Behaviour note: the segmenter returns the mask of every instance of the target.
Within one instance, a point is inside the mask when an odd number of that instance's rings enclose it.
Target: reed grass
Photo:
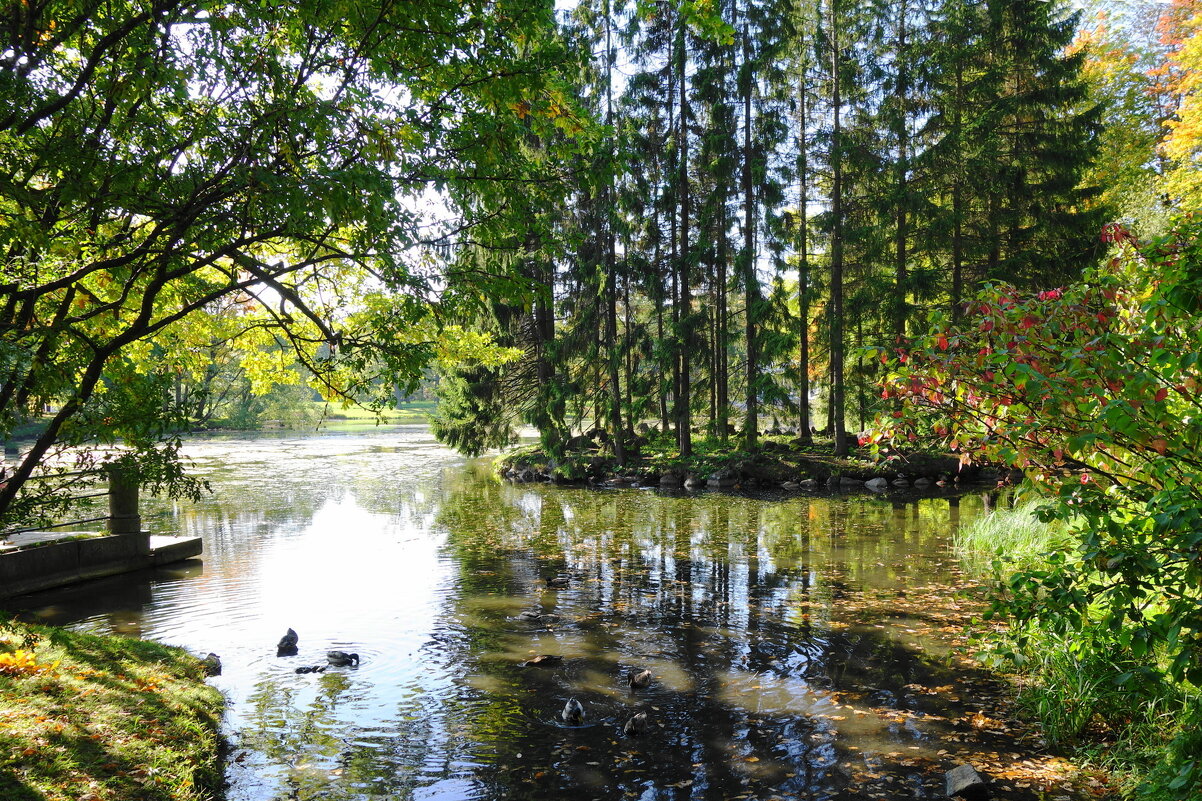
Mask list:
[[[1172,682],[1154,654],[1135,659],[1120,633],[1087,629],[1065,631],[1031,620],[1020,631],[994,632],[991,648],[1007,660],[1017,686],[1017,703],[1038,723],[1048,743],[1113,773],[1124,797],[1149,801],[1199,801],[1202,791],[1202,689],[1185,682]],[[1072,558],[1073,538],[1061,523],[1038,520],[1039,500],[1027,500],[986,514],[957,531],[954,542],[956,553],[968,570],[996,581],[1000,592],[1005,593],[1005,580],[1015,572],[1048,568],[1050,554],[1060,550]]]
[[[1060,523],[1047,523],[1038,519],[1037,512],[1043,502],[1036,500],[1027,500],[1010,507],[1003,507],[977,518],[955,532],[954,545],[957,555],[968,569],[982,576],[1005,574],[1043,564],[1049,553],[1069,546],[1071,538]]]

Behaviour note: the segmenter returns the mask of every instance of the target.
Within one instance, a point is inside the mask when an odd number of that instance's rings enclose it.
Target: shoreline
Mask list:
[[[150,641],[112,635],[100,636],[49,626],[21,623],[0,618],[0,745],[0,797],[15,799],[118,801],[135,797],[147,801],[206,801],[223,798],[225,742],[219,730],[225,702],[219,690],[206,683],[205,663],[182,649]]]
[[[758,450],[751,452],[703,439],[692,456],[680,459],[674,443],[662,437],[641,443],[621,466],[606,443],[584,445],[585,437],[575,437],[567,443],[577,447],[558,456],[548,455],[539,444],[518,447],[499,454],[493,465],[499,476],[515,483],[551,483],[568,486],[626,487],[655,487],[674,489],[821,491],[866,491],[876,494],[950,491],[998,480],[998,472],[975,465],[963,465],[955,454],[902,453],[882,462],[868,458],[858,458],[854,449],[848,457],[833,456],[833,441],[819,439],[812,443],[765,435]]]

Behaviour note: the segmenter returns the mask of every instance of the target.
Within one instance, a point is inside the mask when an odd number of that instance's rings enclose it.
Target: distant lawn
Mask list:
[[[344,421],[362,423],[375,423],[377,419],[386,424],[423,424],[428,422],[428,415],[434,413],[437,401],[409,401],[394,409],[385,409],[379,418],[370,410],[355,406],[344,408],[337,405],[318,401],[313,403],[314,409],[328,421]]]

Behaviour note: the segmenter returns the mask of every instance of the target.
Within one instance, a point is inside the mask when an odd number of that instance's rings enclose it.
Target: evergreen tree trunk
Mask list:
[[[716,299],[717,333],[716,351],[717,363],[715,380],[717,385],[718,425],[718,435],[723,444],[727,441],[730,426],[729,419],[730,412],[728,358],[729,338],[727,305],[728,281],[726,272],[729,256],[729,245],[725,202],[724,198],[719,214],[719,242],[718,246]]]
[[[805,443],[812,442],[809,400],[810,389],[809,378],[809,313],[808,210],[809,183],[808,144],[806,128],[808,120],[808,89],[806,85],[805,66],[807,62],[803,61],[799,81],[798,104],[799,117],[798,154],[799,197],[798,220],[798,336],[799,340],[798,407],[798,437]]]
[[[744,448],[753,452],[758,446],[758,347],[756,327],[756,316],[758,309],[758,280],[755,267],[755,214],[752,137],[752,91],[753,81],[751,58],[750,23],[745,17],[743,31],[743,62],[739,78],[743,104],[744,129],[743,148],[743,192],[744,212],[742,265],[743,272],[745,316],[746,378],[746,414],[744,428]]]
[[[951,244],[952,272],[952,282],[950,298],[952,321],[958,320],[962,314],[964,256],[963,237],[964,206],[963,191],[963,147],[962,124],[963,92],[963,65],[958,60],[955,66],[952,123],[952,133],[955,158],[952,181],[952,240]]]
[[[623,337],[626,420],[631,429],[635,427],[634,410],[633,390],[636,359],[633,344],[633,326],[630,296],[630,287],[631,279],[629,261],[623,277],[623,308],[624,324]],[[631,250],[628,236],[624,241],[624,254],[628,261]]]
[[[849,453],[849,445],[844,428],[845,404],[844,396],[843,285],[844,218],[843,193],[844,189],[841,93],[841,53],[839,41],[838,0],[829,0],[830,21],[829,26],[831,69],[832,119],[831,158],[832,166],[832,186],[831,209],[832,218],[830,307],[829,313],[831,380],[830,405],[834,442],[834,455],[842,457]]]
[[[664,433],[672,430],[671,421],[677,420],[681,382],[680,362],[683,349],[681,342],[681,325],[680,272],[681,268],[678,207],[679,201],[679,187],[670,193],[667,209],[670,221],[670,261],[672,310],[671,315],[671,337],[669,341],[671,356],[672,382],[672,401],[670,414],[665,412]],[[676,94],[677,76],[674,57],[668,67],[668,106],[669,130],[678,132],[679,120],[679,111],[676,106]],[[672,184],[677,180],[679,172],[678,163],[680,156],[680,138],[678,134],[674,138],[674,145],[669,151],[668,180]]]
[[[678,167],[679,171],[680,223],[679,264],[680,285],[679,290],[680,321],[682,346],[679,352],[679,392],[676,399],[677,448],[682,459],[692,454],[690,357],[693,343],[690,274],[691,255],[689,238],[690,196],[688,169],[688,136],[687,63],[685,21],[682,15],[678,21],[677,42],[677,62],[679,86],[678,141],[680,152]]]
[[[710,244],[706,252],[710,255],[706,261],[709,291],[709,301],[706,305],[706,330],[709,349],[706,353],[706,369],[709,375],[709,416],[708,431],[712,434],[718,431],[718,373],[718,305],[714,296],[714,288],[718,282],[716,275],[718,271],[714,245]]]
[[[904,339],[907,315],[907,303],[906,292],[907,284],[908,204],[908,160],[909,144],[907,110],[908,104],[908,81],[907,24],[908,4],[903,0],[897,11],[897,73],[895,85],[896,117],[895,134],[898,150],[896,167],[895,246],[895,278],[892,322],[894,339],[898,344]]]
[[[604,213],[606,276],[606,357],[610,387],[610,418],[615,456],[618,466],[626,465],[625,434],[622,418],[622,396],[619,371],[620,354],[617,347],[616,213],[615,178],[615,157],[613,135],[612,75],[614,58],[611,36],[612,21],[609,1],[605,5],[606,25],[606,123],[609,132],[607,136],[605,202]]]

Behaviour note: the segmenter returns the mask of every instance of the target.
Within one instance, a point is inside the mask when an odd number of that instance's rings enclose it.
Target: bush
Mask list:
[[[1162,699],[1172,686],[1188,696],[1202,680],[1202,459],[1202,324],[1202,226],[1189,219],[1171,236],[1141,245],[1119,227],[1110,226],[1104,236],[1115,244],[1117,256],[1075,285],[1028,294],[1006,285],[988,285],[956,321],[935,313],[929,333],[904,348],[874,351],[890,369],[882,396],[896,405],[867,440],[878,449],[919,442],[959,451],[963,464],[986,461],[1017,467],[1050,500],[1038,513],[1040,520],[1062,526],[1075,546],[1008,578],[994,608],[1010,620],[1016,656],[1026,653],[1030,637],[1061,639],[1088,676],[1105,679],[1095,695],[1139,693],[1146,699]],[[1202,791],[1202,772],[1186,751],[1161,750],[1158,790],[1173,798],[1197,798]],[[1071,684],[1075,665],[1048,667]],[[1077,729],[1084,710],[1064,722],[1065,732]]]

